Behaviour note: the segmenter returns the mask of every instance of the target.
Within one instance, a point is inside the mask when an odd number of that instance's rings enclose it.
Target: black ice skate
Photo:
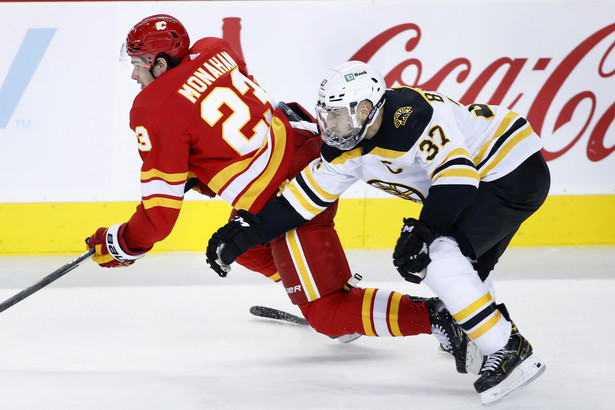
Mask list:
[[[481,404],[486,405],[498,402],[514,391],[519,389],[531,382],[543,373],[546,367],[533,353],[532,347],[528,340],[523,337],[513,323],[511,335],[505,347],[487,357],[481,369],[479,378],[474,384],[475,389],[481,395]]]
[[[483,356],[475,345],[469,338],[458,324],[454,320],[442,301],[438,298],[429,298],[424,301],[430,317],[432,333],[440,343],[441,349],[453,355],[458,373],[464,373],[471,372],[477,374],[483,360]]]

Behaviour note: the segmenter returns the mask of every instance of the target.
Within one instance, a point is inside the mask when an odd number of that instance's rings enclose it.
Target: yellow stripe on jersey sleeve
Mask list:
[[[400,157],[407,153],[407,151],[399,151],[386,149],[378,147],[377,147],[372,150],[368,153],[371,154],[376,155],[384,158],[395,159]]]
[[[485,167],[480,170],[480,177],[483,178],[495,167],[499,164],[514,147],[520,142],[529,136],[533,134],[533,129],[528,123],[527,127],[521,131],[517,133],[514,137],[508,140],[500,150],[500,151],[491,161],[488,166]]]
[[[231,164],[226,167],[219,172],[212,178],[208,184],[209,188],[217,194],[223,186],[236,175],[244,171],[250,164],[253,158],[251,157]]]
[[[448,167],[439,167],[432,173],[431,178],[433,183],[440,178],[445,177],[459,177],[475,179],[477,181],[479,180],[478,173],[474,167],[470,167],[469,165],[458,164]],[[463,148],[452,149],[442,163],[445,164],[449,161],[458,158],[464,158],[471,162],[472,162],[471,156],[467,150]]]
[[[303,209],[311,214],[315,216],[322,212],[326,207],[318,207],[312,204],[312,202],[307,199],[303,192],[296,183],[294,179],[288,184],[286,188],[288,192],[292,195]]]
[[[172,183],[185,182],[188,176],[188,172],[178,173],[167,173],[160,171],[156,169],[152,169],[150,170],[141,172],[141,180],[144,181],[154,178],[159,178],[167,182]]]
[[[304,170],[303,174],[313,190],[325,200],[332,202],[339,198],[339,195],[330,194],[321,187],[315,180],[310,167],[308,167]]]
[[[475,169],[465,168],[448,168],[438,174],[432,182],[434,185],[436,181],[441,178],[467,178],[476,181],[477,186],[480,179],[479,174]]]
[[[493,138],[483,145],[474,159],[474,163],[477,167],[481,163],[493,141],[502,136],[512,121],[514,119],[519,115],[511,111],[504,118],[500,124],[493,137]]]
[[[145,209],[148,209],[156,207],[163,207],[175,209],[181,209],[182,204],[182,200],[171,199],[167,198],[155,197],[154,198],[143,200],[143,205]]]
[[[452,150],[451,150],[444,160],[443,159],[442,163],[445,163],[453,158],[460,157],[464,157],[470,159],[471,159],[471,157],[468,151],[464,148],[456,148]]]
[[[249,209],[263,191],[268,187],[283,161],[287,137],[285,126],[279,118],[274,117],[271,126],[273,135],[275,135],[275,143],[273,151],[264,172],[252,183],[246,192],[244,192],[234,206],[237,209]]]
[[[349,151],[343,152],[342,154],[331,161],[328,161],[332,164],[342,164],[349,160],[360,157],[361,155],[361,148],[359,147],[353,149]]]

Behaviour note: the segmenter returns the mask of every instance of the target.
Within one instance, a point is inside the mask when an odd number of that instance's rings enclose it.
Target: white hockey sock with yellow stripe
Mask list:
[[[426,276],[423,281],[436,295],[440,297],[455,319],[462,327],[484,355],[492,354],[501,348],[507,343],[512,327],[511,323],[505,318],[496,307],[495,301],[486,285],[482,282],[469,261],[461,252],[457,243],[452,237],[439,237],[430,245],[430,257],[432,261],[428,266]]]

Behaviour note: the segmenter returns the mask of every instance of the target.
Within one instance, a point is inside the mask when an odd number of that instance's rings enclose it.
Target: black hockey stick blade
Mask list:
[[[309,322],[303,318],[287,312],[273,308],[261,306],[252,306],[250,309],[250,313],[256,316],[280,321],[290,323],[297,324],[303,326],[309,326]],[[358,339],[361,335],[355,332],[354,334],[344,335],[337,337],[328,336],[332,339],[334,339],[342,343],[348,343]]]
[[[292,314],[287,312],[276,309],[262,306],[252,306],[250,309],[250,313],[256,316],[271,319],[283,321],[300,325],[305,326],[310,326],[307,320],[301,317]]]
[[[33,285],[21,291],[0,304],[0,313],[29,296],[46,286],[58,279],[78,266],[85,260],[91,257],[95,254],[95,248],[91,248],[76,258],[45,277]]]

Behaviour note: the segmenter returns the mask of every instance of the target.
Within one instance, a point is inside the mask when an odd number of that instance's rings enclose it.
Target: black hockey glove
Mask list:
[[[413,283],[420,283],[425,276],[425,271],[427,266],[431,260],[429,257],[429,246],[435,238],[429,228],[420,221],[413,218],[404,218],[404,226],[403,226],[393,254],[393,262],[401,276],[406,280]]]
[[[212,235],[207,247],[206,256],[206,261],[215,272],[221,277],[226,277],[227,273],[231,270],[230,264],[249,249],[261,243],[262,234],[258,224],[258,218],[253,214],[244,210],[239,210],[236,216],[229,222]]]

